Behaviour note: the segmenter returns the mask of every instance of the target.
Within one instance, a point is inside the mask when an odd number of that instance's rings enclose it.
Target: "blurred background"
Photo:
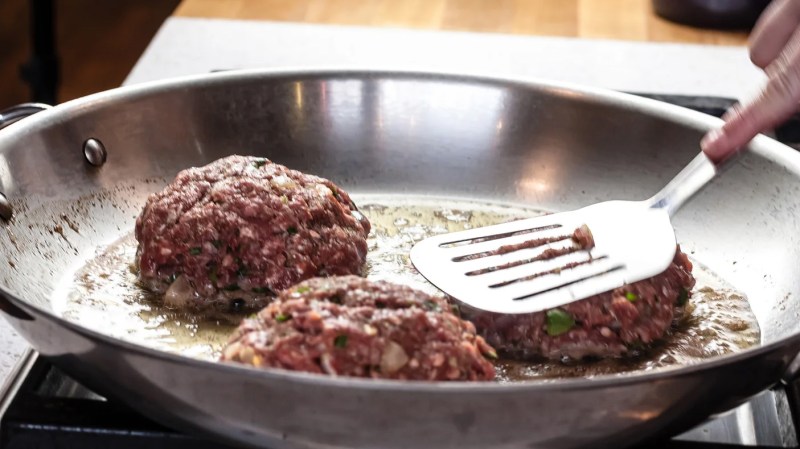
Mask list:
[[[33,51],[33,26],[32,13],[35,7],[41,7],[50,2],[54,11],[52,28],[56,53],[59,61],[59,79],[56,102],[58,103],[120,85],[165,19],[175,10],[181,0],[55,0],[51,2],[28,0],[0,0],[0,109],[20,103],[32,100],[30,86],[21,78],[21,67],[30,61]]]
[[[694,43],[717,45],[746,45],[746,29],[769,1],[765,0],[305,0],[0,0],[0,109],[26,101],[37,100],[53,104],[119,86],[164,21],[170,16],[282,21],[346,25],[373,26],[573,37],[594,39],[603,38],[641,41]],[[31,84],[40,86],[38,99],[32,93]],[[54,96],[46,93],[48,84],[55,84]],[[22,67],[26,67],[28,83],[21,76]]]

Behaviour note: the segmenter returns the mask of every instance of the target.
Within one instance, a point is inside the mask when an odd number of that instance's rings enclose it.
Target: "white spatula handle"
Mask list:
[[[671,216],[691,198],[703,188],[726,167],[740,156],[741,151],[735,153],[722,162],[712,162],[702,151],[660,191],[649,200],[650,207],[665,209]]]

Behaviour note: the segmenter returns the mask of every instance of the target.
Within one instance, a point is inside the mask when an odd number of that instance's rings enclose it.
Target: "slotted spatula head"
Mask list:
[[[556,307],[657,275],[667,269],[676,252],[676,240],[667,209],[652,208],[648,202],[608,201],[572,211],[435,236],[422,240],[411,249],[410,258],[417,270],[429,281],[445,293],[473,307],[493,312],[510,314],[531,313]]]

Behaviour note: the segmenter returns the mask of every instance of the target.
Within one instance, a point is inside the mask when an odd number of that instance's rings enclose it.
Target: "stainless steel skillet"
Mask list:
[[[636,198],[659,187],[696,154],[699,137],[717,120],[691,111],[617,93],[533,80],[509,80],[431,73],[287,70],[220,73],[123,88],[80,99],[34,115],[0,131],[0,189],[10,200],[12,219],[0,226],[0,304],[8,319],[42,354],[101,393],[118,398],[166,424],[253,446],[280,448],[380,447],[384,448],[617,447],[680,432],[795,373],[788,367],[800,350],[800,277],[795,275],[799,258],[800,154],[763,136],[756,139],[742,161],[694,200],[674,223],[682,248],[749,296],[762,329],[762,346],[685,368],[620,376],[510,384],[386,382],[323,377],[278,371],[259,371],[189,359],[125,343],[59,318],[56,298],[63,277],[93,253],[96,247],[130,230],[144,198],[185,167],[203,164],[231,153],[260,154],[287,165],[333,179],[352,192],[426,195],[532,205],[545,209],[566,210],[610,198]],[[85,148],[94,155],[107,151],[106,161],[98,166],[86,162]]]

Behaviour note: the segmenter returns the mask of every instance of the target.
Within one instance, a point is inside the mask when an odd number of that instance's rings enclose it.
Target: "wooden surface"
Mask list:
[[[589,38],[601,38],[661,42],[676,42],[728,45],[746,45],[748,35],[744,32],[728,32],[696,29],[672,23],[655,16],[649,0],[183,0],[173,15],[184,17],[243,19],[349,25],[485,32]]]

